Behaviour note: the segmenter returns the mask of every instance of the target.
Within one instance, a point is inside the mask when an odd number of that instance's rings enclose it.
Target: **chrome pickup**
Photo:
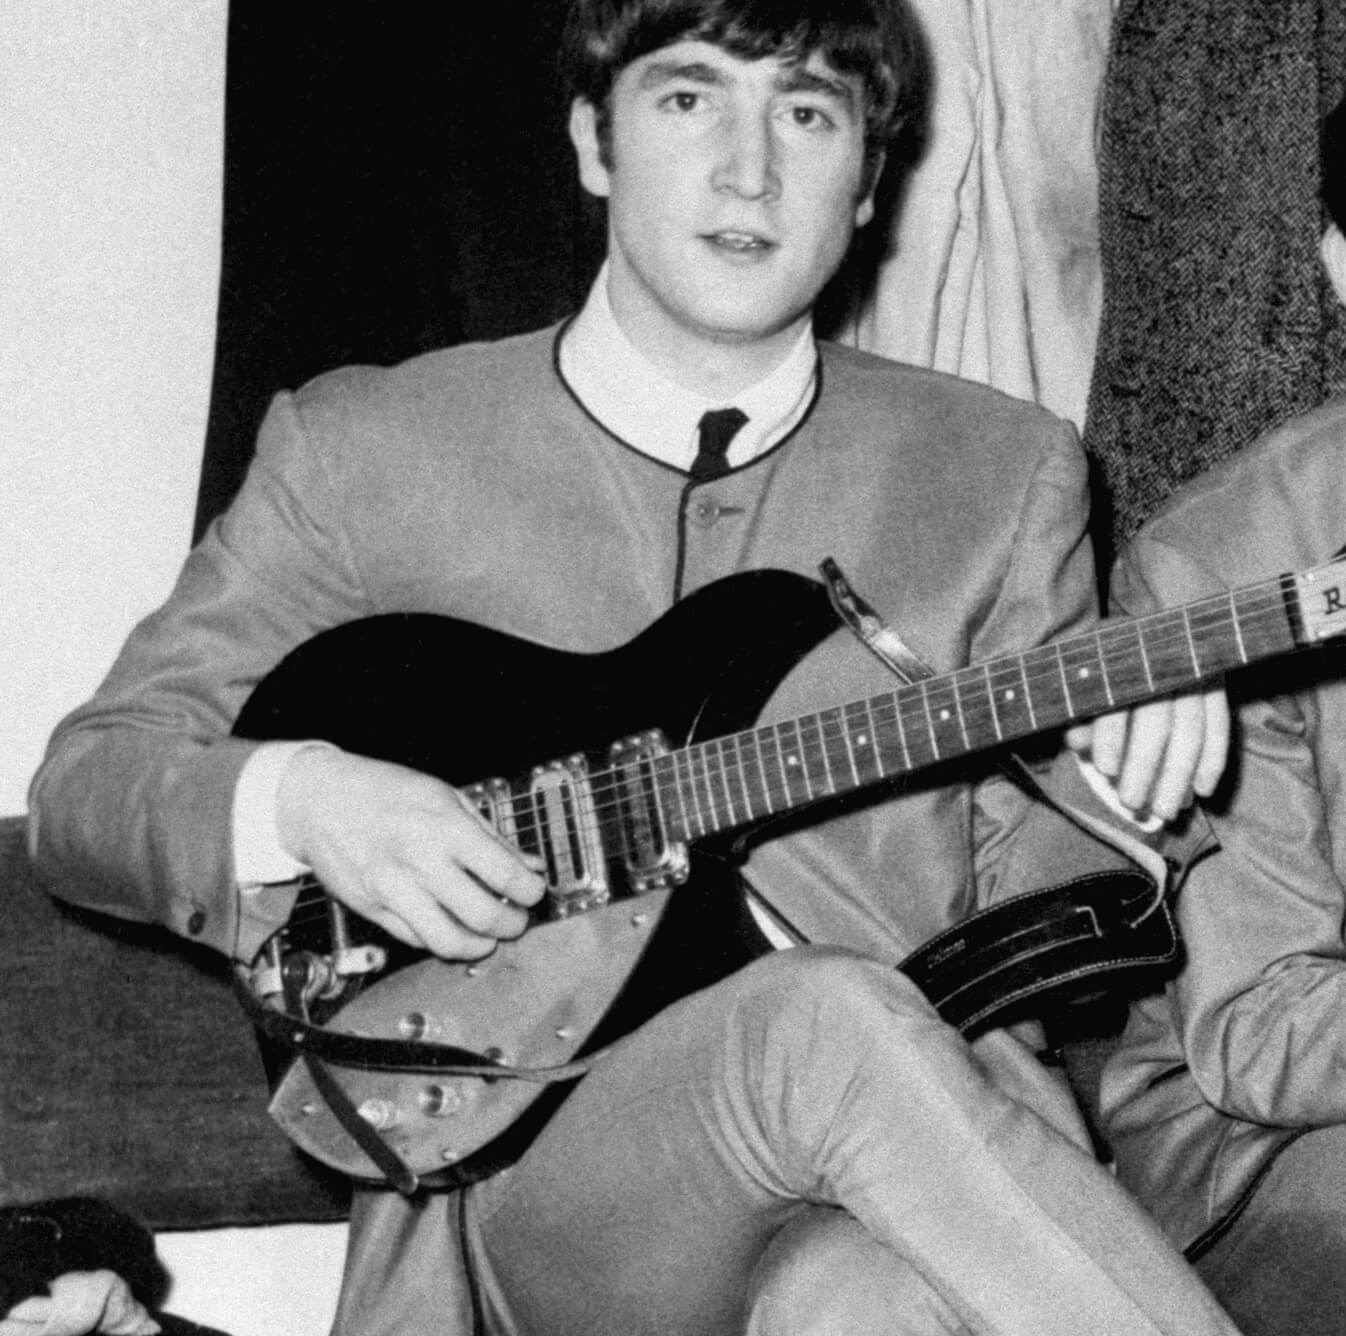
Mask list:
[[[632,889],[642,892],[685,883],[689,869],[687,844],[670,839],[659,784],[659,759],[669,756],[670,748],[661,732],[650,731],[613,744],[609,751],[622,848],[622,857]]]
[[[586,759],[581,754],[534,768],[527,783],[534,828],[555,916],[564,917],[606,904],[610,897],[608,862]]]

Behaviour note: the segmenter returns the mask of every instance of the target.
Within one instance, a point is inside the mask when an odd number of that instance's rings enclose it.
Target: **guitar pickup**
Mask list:
[[[668,756],[670,748],[661,732],[650,731],[613,744],[609,752],[623,860],[630,885],[637,893],[682,884],[688,878],[689,860],[686,843],[670,839],[662,805],[659,781],[659,760]]]
[[[603,838],[586,760],[581,754],[534,768],[528,783],[534,837],[544,861],[545,876],[554,914],[563,918],[607,903],[611,893]]]

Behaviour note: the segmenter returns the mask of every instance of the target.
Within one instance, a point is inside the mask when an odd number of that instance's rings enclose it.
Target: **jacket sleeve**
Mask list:
[[[1330,828],[1314,750],[1323,743],[1324,694],[1340,694],[1341,686],[1329,682],[1289,694],[1285,691],[1286,665],[1273,665],[1267,672],[1249,671],[1236,679],[1237,759],[1232,773],[1207,811],[1220,848],[1192,869],[1178,896],[1178,912],[1189,963],[1169,991],[1187,1062],[1204,1097],[1217,1108],[1248,1121],[1281,1126],[1309,1126],[1346,1121],[1346,957],[1342,930],[1346,893],[1333,862],[1334,833]],[[1167,602],[1184,601],[1220,587],[1214,576],[1172,546],[1143,540],[1133,545],[1116,576],[1117,595],[1136,611],[1145,611],[1161,594]]]
[[[166,604],[137,626],[95,696],[59,724],[30,791],[30,840],[37,868],[55,894],[95,910],[165,926],[232,956],[247,959],[286,917],[292,897],[270,889],[241,896],[235,883],[230,844],[231,810],[236,776],[254,745],[229,736],[233,721],[252,688],[290,649],[319,630],[369,611],[334,489],[308,437],[297,401],[282,395],[272,406],[260,434],[257,455],[236,501],[191,554]]]
[[[1086,462],[1073,429],[1061,423],[1027,487],[1011,545],[1009,564],[994,604],[974,640],[970,661],[975,664],[1004,653],[1019,652],[1092,627],[1099,617],[1095,566],[1088,532],[1089,500]],[[976,789],[973,814],[974,858],[979,904],[983,907],[1008,897],[1100,870],[1132,866],[1125,855],[1105,841],[1079,828],[1047,803],[1032,798],[1003,774],[992,772]],[[1057,801],[1084,806],[1105,825],[1124,821],[1094,797],[1081,779],[1079,759],[1054,734],[1029,740],[1017,748],[1047,794]]]

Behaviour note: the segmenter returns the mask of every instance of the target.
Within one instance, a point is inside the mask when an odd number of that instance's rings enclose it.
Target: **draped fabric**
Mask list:
[[[1331,0],[1120,0],[1107,75],[1100,150],[1100,224],[1105,296],[1085,437],[1113,500],[1113,513],[1099,535],[1120,545],[1176,486],[1251,441],[1265,429],[1346,387],[1346,316],[1327,282],[1317,256],[1325,218],[1320,198],[1319,126],[1346,82],[1346,6]]]
[[[1082,425],[1101,301],[1094,138],[1098,99],[1106,62],[1113,0],[908,0],[924,26],[931,76],[931,95],[922,155],[907,180],[875,285],[849,328],[849,337],[869,351],[959,374],[1042,404],[1078,425]]]

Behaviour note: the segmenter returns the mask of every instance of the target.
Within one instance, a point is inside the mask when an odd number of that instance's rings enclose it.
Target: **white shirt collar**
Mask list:
[[[559,353],[560,372],[588,411],[621,440],[662,462],[687,471],[696,455],[699,420],[706,411],[730,405],[704,397],[675,383],[639,352],[620,328],[608,300],[606,263],[592,286],[586,303],[562,338]],[[805,328],[781,365],[731,401],[749,417],[731,443],[727,460],[734,468],[751,461],[789,433],[809,410],[817,377],[817,352],[811,327]]]

